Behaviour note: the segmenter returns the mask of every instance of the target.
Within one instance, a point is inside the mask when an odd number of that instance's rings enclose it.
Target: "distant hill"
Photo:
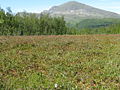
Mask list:
[[[68,2],[58,6],[54,6],[48,10],[46,11],[44,11],[44,13],[48,13],[53,16],[64,16],[66,21],[79,21],[83,19],[100,18],[98,19],[103,18],[120,18],[120,15],[119,14],[108,11],[103,10],[96,8],[95,8],[91,6],[87,5],[74,1],[69,1],[71,2]]]
[[[103,18],[105,19],[85,19],[75,24],[77,25],[73,27],[77,27],[78,29],[85,28],[94,28],[105,27],[109,26],[113,24],[119,24],[120,23],[120,19],[115,19],[111,18],[113,19],[107,18]]]

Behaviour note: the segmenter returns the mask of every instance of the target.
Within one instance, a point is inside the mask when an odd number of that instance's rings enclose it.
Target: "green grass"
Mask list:
[[[62,90],[96,90],[119,90],[120,88],[120,35],[87,35],[89,36],[83,35],[85,36],[40,36],[8,37],[0,37],[0,90],[33,90],[55,90],[53,89]],[[57,86],[55,89],[55,84],[57,84]]]

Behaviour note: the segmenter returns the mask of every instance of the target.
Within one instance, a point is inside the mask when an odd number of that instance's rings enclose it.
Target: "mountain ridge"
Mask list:
[[[46,11],[42,11],[45,13],[48,13],[53,16],[64,16],[66,21],[76,20],[81,19],[98,18],[120,18],[120,14],[115,13],[113,12],[100,9],[84,4],[76,1],[70,1],[68,2],[67,2],[63,4],[57,6],[53,6],[53,7]]]

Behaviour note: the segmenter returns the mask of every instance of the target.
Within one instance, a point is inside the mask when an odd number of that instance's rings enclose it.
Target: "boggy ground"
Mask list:
[[[55,90],[53,89],[62,90],[81,90],[79,89],[86,90],[94,89],[97,90],[119,90],[120,88],[120,35],[83,35],[79,36],[20,36],[1,36],[0,39],[0,86],[1,90],[12,90],[16,89],[21,90]]]

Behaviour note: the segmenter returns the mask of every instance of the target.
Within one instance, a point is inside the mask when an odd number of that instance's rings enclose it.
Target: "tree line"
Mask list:
[[[8,9],[7,7],[7,12],[6,12],[2,9],[0,7],[0,35],[62,35],[67,33],[66,21],[65,23],[64,18],[65,17],[51,17],[50,15],[46,14],[41,14],[39,18],[36,14],[24,12],[22,14],[18,13],[14,15],[9,7]]]
[[[38,14],[24,12],[22,13],[13,14],[11,9],[9,8],[7,8],[7,12],[5,12],[1,7],[0,10],[0,35],[9,35],[13,36],[20,35],[20,36],[27,35],[73,35],[90,34],[120,34],[120,19],[116,20],[117,19],[107,19],[107,23],[105,19],[97,20],[93,21],[93,20],[85,20],[81,23],[77,23],[76,25],[72,25],[65,22],[64,17],[53,17],[48,14],[40,14],[40,16],[36,15]],[[93,29],[92,27],[91,29],[91,25],[93,28],[93,25],[95,25]],[[90,23],[90,21],[94,22],[92,23]],[[103,27],[98,27],[101,26]],[[104,24],[105,22],[105,26]],[[97,24],[97,28],[96,26]],[[110,25],[107,25],[108,24]]]

